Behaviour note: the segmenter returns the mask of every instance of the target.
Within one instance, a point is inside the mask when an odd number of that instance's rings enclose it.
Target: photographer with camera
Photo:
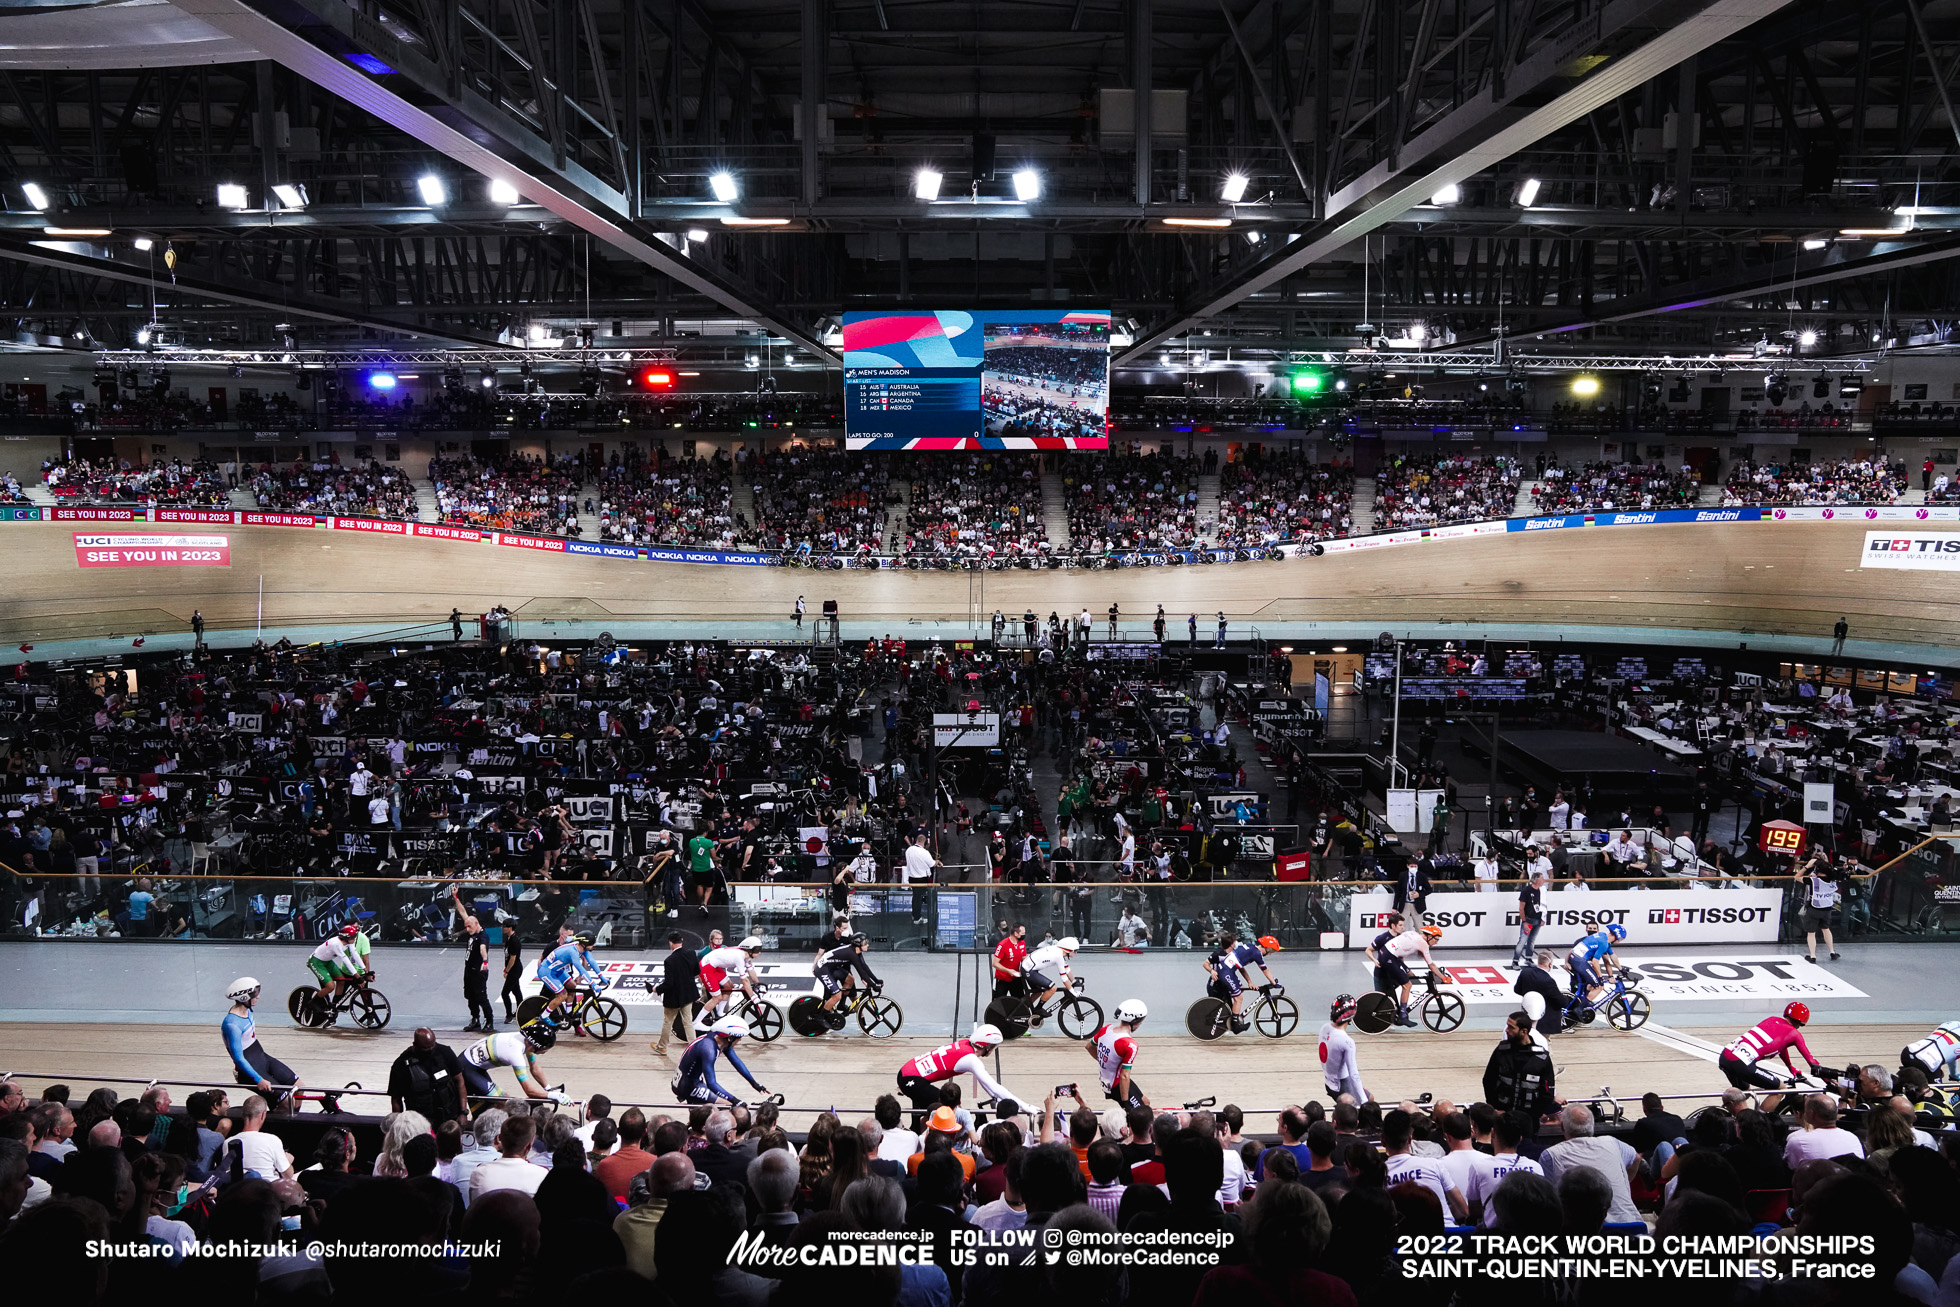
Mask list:
[[[1795,872],[1806,880],[1804,905],[1799,915],[1806,935],[1806,962],[1817,963],[1816,936],[1821,931],[1830,961],[1839,960],[1831,930],[1847,875],[1842,865],[1834,865],[1828,852],[1821,848],[1813,848],[1805,861]]]

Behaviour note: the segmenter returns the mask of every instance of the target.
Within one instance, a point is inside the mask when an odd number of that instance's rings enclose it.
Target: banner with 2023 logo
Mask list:
[[[1627,929],[1629,945],[1672,945],[1688,943],[1741,944],[1775,941],[1779,936],[1783,897],[1778,889],[1661,889],[1650,890],[1551,890],[1543,893],[1537,946],[1565,950],[1584,933],[1583,922],[1590,916],[1602,925],[1619,924]],[[1515,890],[1431,893],[1422,920],[1444,930],[1443,948],[1512,946],[1518,937],[1518,899]],[[1351,898],[1348,947],[1363,948],[1379,933],[1394,901],[1386,891]]]

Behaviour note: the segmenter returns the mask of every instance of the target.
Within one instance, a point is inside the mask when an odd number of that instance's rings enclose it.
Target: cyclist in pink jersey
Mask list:
[[[1800,1029],[1810,1018],[1810,1011],[1805,1003],[1793,1002],[1785,1007],[1782,1017],[1770,1017],[1745,1032],[1721,1052],[1719,1064],[1730,1084],[1737,1089],[1781,1089],[1785,1087],[1785,1079],[1758,1064],[1775,1056],[1781,1056],[1793,1082],[1798,1074],[1791,1052],[1792,1047],[1803,1056],[1813,1076],[1822,1066],[1808,1049]]]

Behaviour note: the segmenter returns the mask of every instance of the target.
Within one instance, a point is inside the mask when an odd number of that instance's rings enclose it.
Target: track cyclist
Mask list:
[[[321,1014],[331,1012],[337,1000],[347,987],[369,971],[370,942],[356,924],[348,923],[322,941],[310,954],[307,964],[318,983],[318,991],[313,1001]]]
[[[1408,960],[1419,955],[1429,967],[1434,965],[1429,950],[1443,938],[1441,928],[1427,925],[1419,929],[1405,929],[1404,919],[1398,914],[1391,914],[1387,919],[1388,928],[1380,932],[1364,952],[1374,965],[1376,986],[1381,992],[1397,994],[1397,1013],[1393,1024],[1413,1028],[1417,1023],[1408,1016],[1408,998],[1413,979]]]
[[[1351,1095],[1356,1105],[1368,1101],[1359,1070],[1356,1046],[1347,1028],[1358,1012],[1358,1001],[1352,994],[1341,994],[1330,1004],[1329,1019],[1320,1032],[1319,1054],[1323,1069],[1323,1082],[1329,1096],[1338,1102],[1343,1094]]]
[[[1616,924],[1609,928],[1602,927],[1596,918],[1587,917],[1582,924],[1585,932],[1573,945],[1568,956],[1567,964],[1573,978],[1572,991],[1567,1007],[1568,1024],[1575,1013],[1597,1000],[1604,985],[1603,971],[1617,970],[1617,960],[1611,957],[1613,946],[1616,941],[1612,931],[1619,931],[1619,938],[1624,938],[1625,930]]]
[[[1935,1028],[1928,1036],[1905,1046],[1901,1053],[1901,1066],[1918,1066],[1931,1080],[1948,1081],[1956,1078],[1955,1069],[1960,1060],[1960,1021],[1948,1021]]]
[[[846,937],[844,943],[823,953],[818,960],[815,973],[826,993],[822,1006],[832,1030],[842,1029],[845,1023],[844,1014],[835,1011],[845,991],[847,981],[854,970],[874,993],[882,987],[882,982],[870,969],[864,957],[869,945],[869,937],[861,933],[854,933]]]
[[[1150,1107],[1149,1101],[1132,1079],[1132,1071],[1137,1052],[1134,1034],[1147,1016],[1147,1006],[1139,1000],[1127,999],[1117,1005],[1114,1015],[1115,1020],[1099,1028],[1086,1043],[1088,1050],[1097,1062],[1104,1096],[1126,1110],[1136,1106]]]
[[[1030,951],[1022,961],[1021,968],[1033,998],[1029,1026],[1040,1026],[1047,1002],[1061,989],[1072,984],[1071,960],[1080,943],[1074,936],[1066,936],[1054,942]]]
[[[252,1086],[275,1109],[288,1098],[289,1087],[296,1090],[302,1083],[293,1070],[268,1054],[259,1042],[252,1012],[261,991],[260,982],[248,975],[234,981],[226,992],[231,1005],[220,1025],[226,1051],[232,1063],[237,1084]]]
[[[757,936],[747,936],[737,945],[711,949],[701,959],[702,984],[708,999],[700,1018],[703,1023],[711,1022],[733,1002],[733,995],[738,990],[752,999],[757,997],[754,980],[755,962],[763,948],[763,941]]]
[[[733,1105],[741,1104],[742,1100],[719,1083],[715,1075],[715,1065],[725,1055],[729,1063],[759,1094],[767,1094],[766,1087],[757,1080],[734,1051],[735,1044],[747,1035],[747,1024],[740,1017],[725,1017],[715,1023],[690,1045],[682,1057],[671,1087],[677,1101],[698,1104],[710,1104],[719,1099]]]
[[[573,935],[539,961],[536,974],[540,983],[550,996],[538,1020],[554,1029],[559,1028],[554,1013],[570,997],[573,979],[583,976],[594,993],[602,992],[608,985],[588,954],[593,942],[591,935],[581,932]]]
[[[1801,1002],[1790,1002],[1779,1017],[1769,1017],[1743,1033],[1720,1053],[1719,1066],[1731,1086],[1740,1089],[1781,1089],[1785,1087],[1784,1079],[1758,1065],[1773,1056],[1781,1056],[1792,1081],[1798,1076],[1791,1054],[1792,1047],[1803,1056],[1812,1075],[1820,1073],[1821,1065],[1809,1050],[1801,1032],[1811,1015],[1808,1006]],[[1765,1110],[1770,1110],[1775,1102],[1766,1099]]]
[[[554,1028],[537,1021],[519,1031],[505,1031],[480,1039],[464,1049],[460,1056],[463,1077],[470,1096],[479,1099],[503,1096],[490,1073],[495,1067],[504,1066],[513,1069],[520,1088],[527,1098],[537,1100],[548,1099],[562,1105],[565,1095],[545,1089],[543,1075],[537,1063],[538,1055],[553,1047],[556,1037]]]
[[[920,1113],[927,1112],[941,1103],[939,1086],[963,1074],[970,1075],[977,1095],[998,1100],[1013,1099],[1016,1103],[1027,1101],[1012,1093],[990,1075],[984,1061],[985,1056],[1003,1043],[1002,1031],[990,1024],[975,1024],[967,1038],[939,1048],[904,1063],[897,1073],[897,1088]]]
[[[1271,936],[1262,937],[1257,943],[1238,942],[1232,930],[1220,932],[1216,949],[1203,960],[1203,967],[1209,977],[1206,988],[1207,995],[1230,1003],[1232,1013],[1230,1026],[1234,1033],[1243,1033],[1250,1024],[1241,1016],[1245,998],[1245,979],[1250,968],[1257,967],[1268,985],[1277,986],[1278,982],[1265,961],[1267,947],[1278,949],[1278,940]]]

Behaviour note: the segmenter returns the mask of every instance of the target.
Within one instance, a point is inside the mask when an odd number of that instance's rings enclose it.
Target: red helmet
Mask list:
[[[1811,1015],[1810,1010],[1806,1004],[1801,1002],[1792,1002],[1785,1007],[1783,1015],[1785,1019],[1795,1025],[1801,1026],[1807,1024]]]
[[[359,933],[359,927],[355,924],[349,923],[342,926],[339,932],[341,936],[351,938]]]

